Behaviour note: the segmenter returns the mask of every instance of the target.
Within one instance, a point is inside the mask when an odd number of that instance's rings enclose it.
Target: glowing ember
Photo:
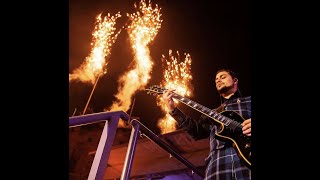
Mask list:
[[[143,90],[150,78],[150,74],[152,69],[153,64],[151,60],[149,51],[148,44],[153,41],[157,34],[159,29],[160,29],[162,20],[160,20],[161,15],[160,10],[157,5],[153,9],[150,1],[148,6],[145,1],[141,1],[138,8],[137,12],[132,14],[127,14],[131,22],[127,29],[130,38],[130,42],[132,46],[134,53],[134,60],[132,69],[130,70],[120,77],[119,82],[118,92],[115,96],[117,99],[111,106],[107,111],[119,111],[117,110],[127,111],[130,107],[132,101],[132,97],[137,90]],[[137,8],[136,3],[134,8]]]
[[[90,55],[86,57],[84,63],[78,68],[74,70],[72,74],[69,74],[69,82],[73,80],[78,80],[85,83],[89,82],[90,83],[94,84],[97,77],[101,75],[106,73],[107,71],[106,67],[107,63],[105,59],[111,54],[111,47],[115,41],[117,37],[120,32],[120,30],[115,34],[116,27],[115,29],[116,20],[121,16],[119,12],[114,16],[109,15],[104,17],[103,22],[100,13],[96,18],[96,23],[93,34],[93,39],[91,44],[92,48]]]
[[[169,89],[175,89],[175,92],[183,96],[191,96],[193,89],[191,82],[192,78],[191,71],[191,61],[192,63],[191,56],[185,52],[185,60],[178,63],[178,61],[180,58],[179,52],[177,51],[178,58],[174,57],[171,50],[169,50],[169,56],[168,61],[164,55],[162,55],[162,64],[164,68],[164,78],[160,84],[160,86]],[[168,113],[167,115],[168,110],[165,105],[163,98],[160,96],[158,96],[157,101],[157,105],[161,107],[162,111],[166,113],[165,117],[161,118],[158,122],[158,126],[161,130],[161,134],[168,133],[176,130],[176,122]],[[179,102],[175,100],[176,105]]]

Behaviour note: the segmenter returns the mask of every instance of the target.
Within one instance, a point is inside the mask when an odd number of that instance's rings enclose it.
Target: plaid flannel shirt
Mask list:
[[[230,179],[227,177],[234,178],[236,175],[238,179],[250,179],[250,170],[241,163],[235,151],[231,145],[219,140],[215,138],[215,134],[219,128],[217,125],[213,124],[213,120],[205,115],[202,115],[198,121],[196,121],[191,118],[187,116],[181,111],[176,107],[172,112],[168,113],[177,121],[178,127],[185,130],[196,140],[210,137],[210,152],[206,160],[207,167],[206,174],[206,179],[217,179],[221,178]],[[245,119],[251,118],[251,96],[241,97],[239,93],[236,93],[228,99],[224,99],[222,105],[215,109],[218,112],[220,112],[228,110],[237,112],[241,116]],[[232,162],[234,165],[236,160],[237,167],[231,167],[227,164]],[[224,160],[220,162],[219,159],[224,159]],[[233,172],[231,173],[225,173],[227,172]],[[232,157],[231,159],[226,159]],[[216,151],[219,150],[219,153]]]

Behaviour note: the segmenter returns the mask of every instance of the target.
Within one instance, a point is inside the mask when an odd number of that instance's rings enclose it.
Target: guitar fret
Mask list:
[[[226,123],[223,121],[225,121],[224,117],[220,117],[222,116],[219,117],[221,122]]]
[[[218,114],[216,112],[213,117],[217,119]]]
[[[210,112],[211,111],[207,108],[203,107],[203,110],[206,114]]]
[[[226,123],[228,127],[229,126],[231,122],[229,119],[226,119]]]
[[[206,108],[202,106],[201,105],[201,109],[204,113],[206,110]]]
[[[231,123],[231,126],[238,127],[242,125],[237,122],[234,122],[234,121],[226,117],[221,115],[221,114],[195,102],[189,99],[184,97],[177,94],[176,93],[174,97],[187,105],[196,109],[204,113],[209,115],[209,116],[214,118],[218,120],[224,124],[224,125],[229,126]]]
[[[225,124],[225,125],[229,125],[226,123],[226,119],[223,115],[222,117],[219,113],[218,117],[218,121],[219,120]]]

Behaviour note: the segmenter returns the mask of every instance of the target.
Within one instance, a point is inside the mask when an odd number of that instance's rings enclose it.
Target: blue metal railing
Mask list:
[[[117,111],[113,112],[106,112],[96,113],[85,115],[69,117],[69,128],[72,127],[81,126],[85,125],[99,122],[106,121],[105,125],[103,129],[97,149],[94,158],[90,171],[88,178],[88,180],[103,180],[104,175],[107,164],[112,146],[115,136],[118,124],[120,118],[126,121],[130,120],[129,119],[129,115],[122,111]]]
[[[115,136],[118,124],[120,118],[123,120],[128,122],[130,118],[129,115],[122,111],[116,111],[114,112],[103,112],[77,116],[69,117],[69,128],[105,121],[107,121],[105,124],[94,158],[90,171],[88,178],[88,180],[103,180],[109,157],[109,156]],[[136,144],[139,131],[140,131],[147,137],[168,152],[174,157],[184,164],[194,172],[198,174],[199,176],[204,177],[203,173],[177,152],[167,143],[142,124],[141,122],[135,119],[132,119],[131,124],[133,128],[132,129],[125,160],[121,176],[121,180],[129,180]]]
[[[135,119],[131,120],[131,124],[133,127],[129,143],[125,160],[124,166],[122,171],[121,180],[129,180],[130,176],[130,173],[136,145],[136,142],[139,130],[147,137],[151,140],[157,144],[162,148],[168,152],[174,157],[200,176],[200,177],[204,178],[204,174],[191,163],[183,157],[176,151],[166,142],[160,138],[145,126],[139,121]]]

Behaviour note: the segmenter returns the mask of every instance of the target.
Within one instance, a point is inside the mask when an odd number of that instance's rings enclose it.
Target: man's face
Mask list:
[[[216,89],[221,93],[222,92],[227,91],[233,87],[233,79],[231,75],[227,72],[226,71],[223,71],[219,72],[216,76],[215,81],[216,85]]]

